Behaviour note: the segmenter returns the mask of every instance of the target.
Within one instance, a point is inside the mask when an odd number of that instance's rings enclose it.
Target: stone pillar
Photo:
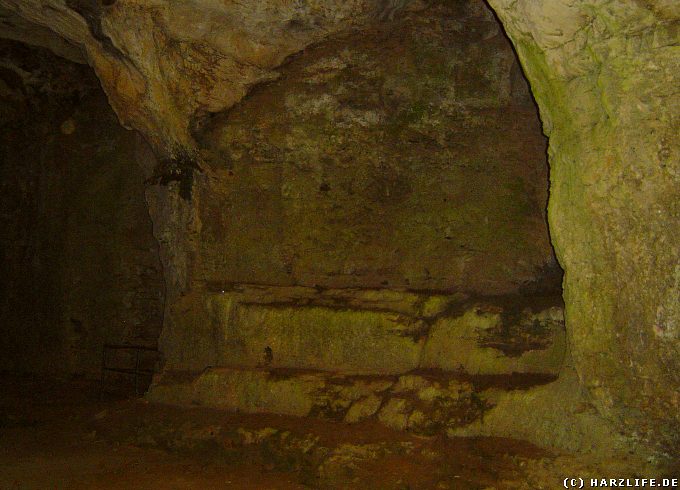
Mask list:
[[[549,214],[552,239],[565,274],[564,287],[567,327],[578,373],[602,414],[630,435],[676,451],[680,442],[680,277],[680,151],[677,143],[680,132],[680,93],[677,86],[680,69],[680,5],[671,1],[490,0],[517,50],[541,112],[544,129],[550,140],[551,184]]]

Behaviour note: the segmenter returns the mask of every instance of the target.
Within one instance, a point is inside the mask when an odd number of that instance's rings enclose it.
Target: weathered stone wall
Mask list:
[[[362,141],[362,151],[346,150],[370,163],[359,179],[385,181],[374,195],[390,193],[390,200],[357,215],[357,219],[371,221],[379,209],[399,210],[410,198],[397,202],[391,196],[405,196],[402,176],[413,176],[418,190],[429,185],[414,162],[381,162],[379,156],[405,140],[373,132],[375,115],[397,116],[404,102],[419,102],[413,95],[384,91],[370,77],[384,78],[397,59],[411,60],[408,50],[382,52],[375,67],[355,54],[376,55],[361,39],[375,23],[398,27],[404,16],[420,15],[430,8],[480,8],[475,2],[386,1],[382,0],[235,3],[204,0],[121,0],[99,8],[95,2],[51,0],[0,0],[0,34],[44,45],[72,59],[85,59],[95,67],[121,120],[143,132],[155,146],[161,182],[164,168],[177,182],[153,188],[149,194],[155,229],[160,241],[169,297],[166,331],[171,338],[198,325],[207,290],[228,287],[227,280],[272,273],[278,284],[330,279],[318,271],[363,271],[365,279],[392,287],[407,277],[397,269],[361,266],[387,260],[383,253],[365,254],[356,266],[340,267],[343,257],[324,253],[332,245],[317,238],[326,233],[317,216],[337,217],[333,202],[370,202],[370,187],[350,198],[342,184],[360,167],[318,160],[313,147],[343,155],[342,138],[377,135]],[[678,3],[672,0],[490,0],[515,45],[539,105],[545,133],[550,136],[551,174],[550,222],[560,262],[566,268],[565,295],[570,340],[578,373],[603,414],[629,435],[670,448],[677,446],[680,381],[678,334],[678,188]],[[435,124],[446,119],[446,111],[430,110],[426,118],[416,104],[406,111],[403,137],[416,133],[436,149],[427,153],[436,164],[438,152],[456,154]],[[351,31],[358,47],[349,46],[347,59],[336,51],[327,67],[305,63],[304,59],[324,59],[323,39]],[[449,66],[440,53],[458,61],[460,54],[434,42],[435,52],[421,54],[432,61],[426,80]],[[321,43],[281,70],[284,80],[251,92],[252,85],[279,78],[276,67],[314,43]],[[447,237],[446,218],[408,224]],[[301,102],[286,106],[286,85],[292,94],[315,96],[303,114],[295,113]],[[351,100],[355,87],[361,93],[380,94],[398,109],[380,112],[381,98]],[[381,238],[374,243],[386,248],[411,240],[408,234]],[[229,114],[201,127],[207,115],[230,109],[248,93],[252,94]],[[342,72],[352,72],[348,61],[364,69],[353,74],[359,83],[342,85]],[[303,230],[305,238],[293,243],[287,238],[290,227]],[[297,257],[287,245],[303,245],[302,255],[315,257],[311,263]],[[315,203],[315,209],[295,207],[300,194]],[[493,105],[485,107],[501,122],[505,113]],[[339,171],[342,178],[331,183],[323,170]],[[428,26],[434,33],[447,31],[435,18]],[[429,274],[453,270],[446,260]],[[427,252],[437,256],[449,246],[441,243]],[[333,138],[321,139],[316,134],[335,127]],[[439,176],[455,177],[455,170],[438,168]],[[177,191],[193,190],[191,202],[179,196]],[[352,245],[356,230],[352,228],[343,246]],[[427,284],[421,268],[414,283]],[[272,132],[264,137],[254,133],[257,128]],[[526,265],[513,263],[514,272],[525,270]],[[466,187],[465,198],[480,196]],[[410,86],[397,78],[397,89]],[[381,164],[391,172],[381,177]],[[235,250],[253,250],[242,256]]]
[[[566,315],[573,354],[580,377],[596,401],[600,410],[628,433],[677,452],[680,442],[680,249],[676,243],[680,228],[680,157],[678,139],[680,127],[680,95],[677,90],[680,67],[680,4],[670,1],[491,1],[516,46],[540,108],[545,131],[550,136],[551,189],[550,210],[551,232],[559,259],[565,270]]]
[[[256,350],[264,349],[273,319],[234,320],[224,308],[215,311],[205,305],[223,302],[220,296],[237,284],[256,284],[291,288],[274,294],[294,297],[299,286],[321,290],[352,288],[332,311],[296,315],[294,308],[280,316],[281,333],[305,336],[309,350],[330,344],[352,357],[347,335],[371,341],[375,315],[350,300],[364,289],[376,295],[376,308],[389,312],[396,306],[380,296],[381,290],[443,291],[485,296],[559,291],[561,277],[550,246],[544,212],[547,198],[545,146],[533,104],[511,48],[489,10],[478,2],[456,6],[432,5],[398,20],[378,24],[317,44],[283,67],[278,80],[256,88],[236,106],[194,130],[200,150],[201,171],[189,168],[191,160],[158,161],[153,172],[159,185],[150,191],[151,210],[169,282],[166,321],[161,341],[169,370],[190,370],[236,362],[241,354],[227,332],[241,328],[263,342]],[[419,348],[398,350],[390,369],[399,373],[419,365]],[[362,369],[356,362],[335,358],[327,369]],[[373,361],[364,356],[365,369],[370,371],[384,353],[376,347]],[[306,367],[324,368],[318,361]]]
[[[361,0],[314,0],[302,3],[277,0],[253,3],[183,0],[121,0],[113,2],[84,0],[0,0],[0,27],[2,37],[26,40],[34,44],[45,46],[70,59],[87,60],[97,73],[114,109],[123,123],[142,132],[164,156],[175,155],[182,148],[194,149],[191,128],[193,123],[207,114],[227,109],[240,100],[251,86],[278,77],[275,69],[288,57],[332,34],[363,25],[376,19],[389,20],[411,6],[409,1]]]
[[[46,51],[4,41],[0,46],[0,186],[2,273],[0,279],[0,314],[3,326],[0,338],[0,369],[53,373],[98,373],[102,344],[107,341],[155,344],[162,321],[163,283],[160,262],[144,197],[143,174],[135,162],[139,136],[120,127],[90,68],[60,59]]]
[[[326,289],[239,285],[232,290],[216,293],[191,292],[172,305],[169,314],[177,322],[165,326],[162,336],[162,345],[166,360],[165,371],[200,371],[207,366],[225,366],[251,368],[266,366],[290,369],[309,369],[370,374],[403,373],[416,369],[431,369],[487,375],[522,373],[558,374],[565,358],[565,340],[561,301],[559,297],[539,297],[472,300],[460,295],[419,294],[386,290]]]
[[[554,264],[544,213],[547,197],[547,171],[544,141],[527,87],[523,82],[514,55],[497,22],[483,4],[471,3],[455,7],[433,6],[406,19],[361,30],[311,47],[280,70],[279,80],[257,88],[227,113],[216,116],[198,132],[209,178],[195,189],[199,227],[192,280],[219,288],[220,284],[238,282],[335,287],[405,288],[419,290],[454,290],[490,295],[515,293]]]
[[[162,346],[175,355],[188,329],[205,330],[204,301],[235,283],[326,288],[388,288],[498,295],[558,287],[559,275],[549,243],[544,214],[546,195],[545,141],[539,133],[535,111],[511,49],[490,12],[481,2],[314,2],[304,7],[275,2],[255,8],[216,4],[206,10],[187,3],[119,1],[106,6],[76,1],[50,3],[49,13],[31,1],[0,1],[6,20],[0,28],[9,37],[27,38],[74,60],[86,59],[95,69],[120,119],[144,132],[155,148],[156,156],[139,151],[135,156],[155,185],[146,192],[166,278],[167,302]],[[37,38],[26,34],[30,25],[50,27],[54,35]],[[167,360],[178,369],[191,352]],[[293,61],[285,58],[314,43],[318,43]]]

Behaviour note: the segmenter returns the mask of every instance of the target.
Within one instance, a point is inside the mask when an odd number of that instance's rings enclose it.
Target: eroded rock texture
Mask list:
[[[289,56],[332,33],[379,18],[390,19],[409,2],[387,2],[375,0],[288,2],[279,0],[251,3],[207,1],[131,0],[104,2],[97,0],[3,0],[0,5],[6,36],[17,37],[52,47],[57,53],[84,57],[96,70],[115,110],[124,123],[141,131],[165,154],[175,155],[182,148],[193,148],[191,125],[208,113],[224,110],[241,99],[251,85],[276,78],[275,68]],[[37,36],[35,26],[48,28],[54,35]]]
[[[371,27],[320,43],[280,69],[280,80],[254,89],[241,103],[214,119],[200,132],[208,179],[194,191],[200,224],[193,278],[212,284],[239,282],[335,287],[393,287],[421,290],[456,290],[489,295],[514,293],[554,265],[544,217],[547,175],[543,142],[527,87],[523,85],[514,56],[497,23],[483,5],[472,4],[455,7],[434,6],[405,20]]]
[[[49,52],[2,40],[0,44],[0,183],[2,273],[0,278],[2,331],[0,338],[0,370],[28,371],[55,374],[84,373],[95,375],[99,372],[101,349],[104,342],[156,343],[161,324],[163,289],[161,266],[144,197],[142,172],[135,163],[135,150],[139,142],[136,136],[120,126],[90,69],[55,57]]]
[[[358,276],[357,286],[479,289],[493,286],[498,293],[516,290],[549,255],[544,237],[522,244],[519,232],[540,226],[541,189],[525,185],[534,163],[525,93],[512,80],[512,56],[481,2],[362,1],[260,2],[167,1],[1,0],[3,35],[51,47],[56,53],[92,64],[121,120],[145,134],[157,152],[139,156],[158,185],[149,191],[149,201],[166,273],[169,302],[164,342],[169,346],[187,330],[215,332],[202,315],[210,296],[250,277],[269,284],[346,287]],[[567,326],[577,371],[602,413],[629,434],[670,448],[677,447],[680,358],[678,350],[680,268],[676,236],[680,230],[678,183],[678,4],[669,0],[490,0],[519,54],[539,105],[545,131],[550,137],[551,175],[550,221],[560,262],[566,270],[565,291]],[[349,228],[343,219],[350,204],[355,215]],[[424,262],[408,253],[414,246],[423,249]],[[519,248],[527,248],[525,264],[515,259]],[[464,177],[468,183],[452,192],[453,184]],[[471,43],[463,47],[455,40],[463,34]],[[478,202],[490,207],[490,213],[478,213]],[[485,273],[465,275],[482,264]],[[295,60],[286,58],[315,44]],[[493,185],[496,192],[483,191],[481,185]],[[489,152],[490,140],[502,143]],[[519,220],[505,227],[510,214]],[[206,115],[230,110],[209,120]]]
[[[190,160],[161,161],[153,165],[159,182],[169,183],[149,190],[154,221],[169,277],[167,316],[161,342],[169,371],[200,370],[207,366],[250,365],[267,345],[284,354],[286,367],[375,372],[402,372],[420,366],[425,347],[416,338],[425,338],[431,328],[416,314],[399,311],[403,298],[389,294],[389,289],[458,292],[464,295],[500,295],[555,292],[559,281],[545,224],[546,179],[544,145],[534,108],[512,52],[490,12],[482,4],[470,3],[454,8],[438,5],[318,43],[281,68],[279,80],[256,88],[230,111],[215,116],[195,131],[203,162],[203,171],[185,170]],[[234,298],[232,291],[260,284],[267,300]],[[452,369],[466,363],[434,355],[427,367]],[[274,304],[274,309],[237,307],[236,303]],[[558,368],[564,351],[561,343],[554,357]],[[426,293],[416,300],[423,304],[431,299]],[[371,305],[361,298],[374,297]],[[335,295],[335,304],[324,303]]]
[[[545,131],[550,137],[551,181],[550,221],[555,248],[566,273],[564,285],[568,327],[575,361],[581,377],[602,412],[633,434],[677,447],[680,423],[680,253],[677,238],[680,228],[680,179],[679,166],[680,96],[677,89],[680,70],[680,5],[669,1],[492,1],[517,49],[540,107]]]

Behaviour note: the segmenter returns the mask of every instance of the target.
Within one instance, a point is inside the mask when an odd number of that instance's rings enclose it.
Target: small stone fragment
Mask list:
[[[345,421],[351,423],[355,423],[370,417],[374,415],[378,410],[383,400],[373,394],[354,403],[350,408],[345,417]]]

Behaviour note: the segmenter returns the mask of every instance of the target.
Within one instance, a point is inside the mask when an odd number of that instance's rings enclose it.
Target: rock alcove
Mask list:
[[[0,0],[2,67],[4,218],[11,233],[3,245],[8,271],[3,282],[3,316],[10,318],[4,369],[44,372],[59,364],[58,372],[97,375],[101,342],[139,342],[159,348],[162,355],[147,400],[356,422],[369,420],[418,434],[507,436],[570,451],[640,450],[673,457],[678,447],[680,281],[678,151],[679,8],[671,1],[421,1],[224,2]]]

